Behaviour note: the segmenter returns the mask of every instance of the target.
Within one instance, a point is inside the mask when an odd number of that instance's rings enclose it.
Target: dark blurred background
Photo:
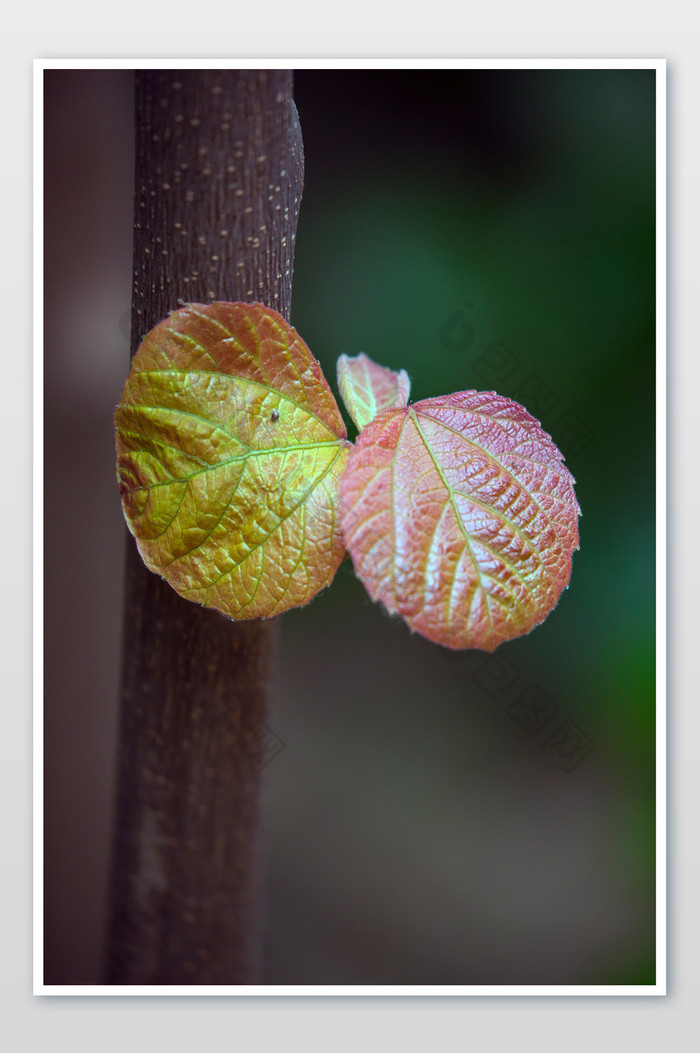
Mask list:
[[[331,587],[306,608],[283,616],[270,731],[278,748],[264,772],[265,937],[263,982],[274,984],[625,984],[654,982],[655,884],[655,527],[655,257],[655,72],[639,70],[303,71],[295,73],[295,94],[304,137],[306,180],[298,232],[292,319],[334,385],[336,356],[361,352],[412,375],[414,400],[474,387],[514,397],[540,418],[567,457],[583,513],[570,588],[543,626],[493,654],[445,652],[411,633],[371,603],[346,560]],[[46,982],[99,983],[116,726],[124,530],[115,478],[111,414],[127,372],[131,262],[132,88],[129,71],[49,71],[46,75]]]

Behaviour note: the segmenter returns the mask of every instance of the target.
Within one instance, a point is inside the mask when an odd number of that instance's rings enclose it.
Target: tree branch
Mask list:
[[[255,873],[255,831],[266,700],[275,632],[273,622],[237,623],[183,600],[162,580],[145,569],[130,538],[127,552],[119,780],[112,877],[107,982],[113,984],[231,984],[252,982],[256,972]],[[289,71],[158,71],[136,74],[136,177],[132,319],[132,355],[146,332],[181,302],[260,301],[289,317],[295,232],[303,180],[302,144]]]

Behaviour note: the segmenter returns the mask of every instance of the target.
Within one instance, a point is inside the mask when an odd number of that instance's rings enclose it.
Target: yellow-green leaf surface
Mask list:
[[[345,552],[338,520],[339,485],[350,446],[338,407],[318,363],[296,332],[279,314],[261,304],[221,303],[185,305],[147,333],[136,354],[115,415],[118,478],[125,517],[147,567],[164,577],[180,595],[237,619],[269,617],[304,604],[331,581]]]
[[[406,406],[410,393],[410,380],[405,370],[397,372],[377,364],[363,352],[353,357],[342,354],[337,361],[337,374],[339,391],[343,401],[353,421],[359,430],[366,426],[383,410]]]

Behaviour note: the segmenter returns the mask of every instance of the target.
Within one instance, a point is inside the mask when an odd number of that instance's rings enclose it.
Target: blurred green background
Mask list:
[[[653,983],[655,918],[655,96],[654,71],[304,71],[295,73],[295,92],[305,144],[306,180],[298,233],[292,320],[321,362],[335,390],[336,356],[364,351],[383,364],[410,372],[413,400],[475,387],[514,397],[540,418],[567,457],[583,512],[570,589],[541,628],[497,650],[495,665],[481,652],[449,654],[415,636],[371,603],[346,560],[332,587],[307,608],[284,616],[273,731],[287,744],[266,773],[268,885],[266,980],[273,983]]]
[[[265,879],[263,981],[272,984],[620,984],[653,982],[655,921],[654,472],[654,220],[655,104],[653,71],[299,70],[294,85],[304,138],[306,179],[298,232],[292,318],[334,385],[336,356],[361,352],[412,375],[414,400],[468,388],[493,389],[522,401],[552,433],[574,475],[583,514],[570,587],[543,626],[495,652],[447,652],[416,636],[370,601],[346,560],[331,587],[306,608],[282,616],[270,727],[270,761],[264,772],[261,849]],[[125,530],[114,474],[113,414],[128,366],[133,168],[133,73],[129,70],[54,70],[46,79],[45,338],[46,680],[46,975],[52,983],[100,982],[117,725]]]

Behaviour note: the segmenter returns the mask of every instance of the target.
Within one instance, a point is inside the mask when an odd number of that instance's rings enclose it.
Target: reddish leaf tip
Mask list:
[[[410,392],[410,380],[405,370],[395,371],[377,364],[363,352],[355,356],[340,355],[337,364],[337,374],[339,390],[347,410],[359,430],[371,422],[381,411],[407,405]]]

